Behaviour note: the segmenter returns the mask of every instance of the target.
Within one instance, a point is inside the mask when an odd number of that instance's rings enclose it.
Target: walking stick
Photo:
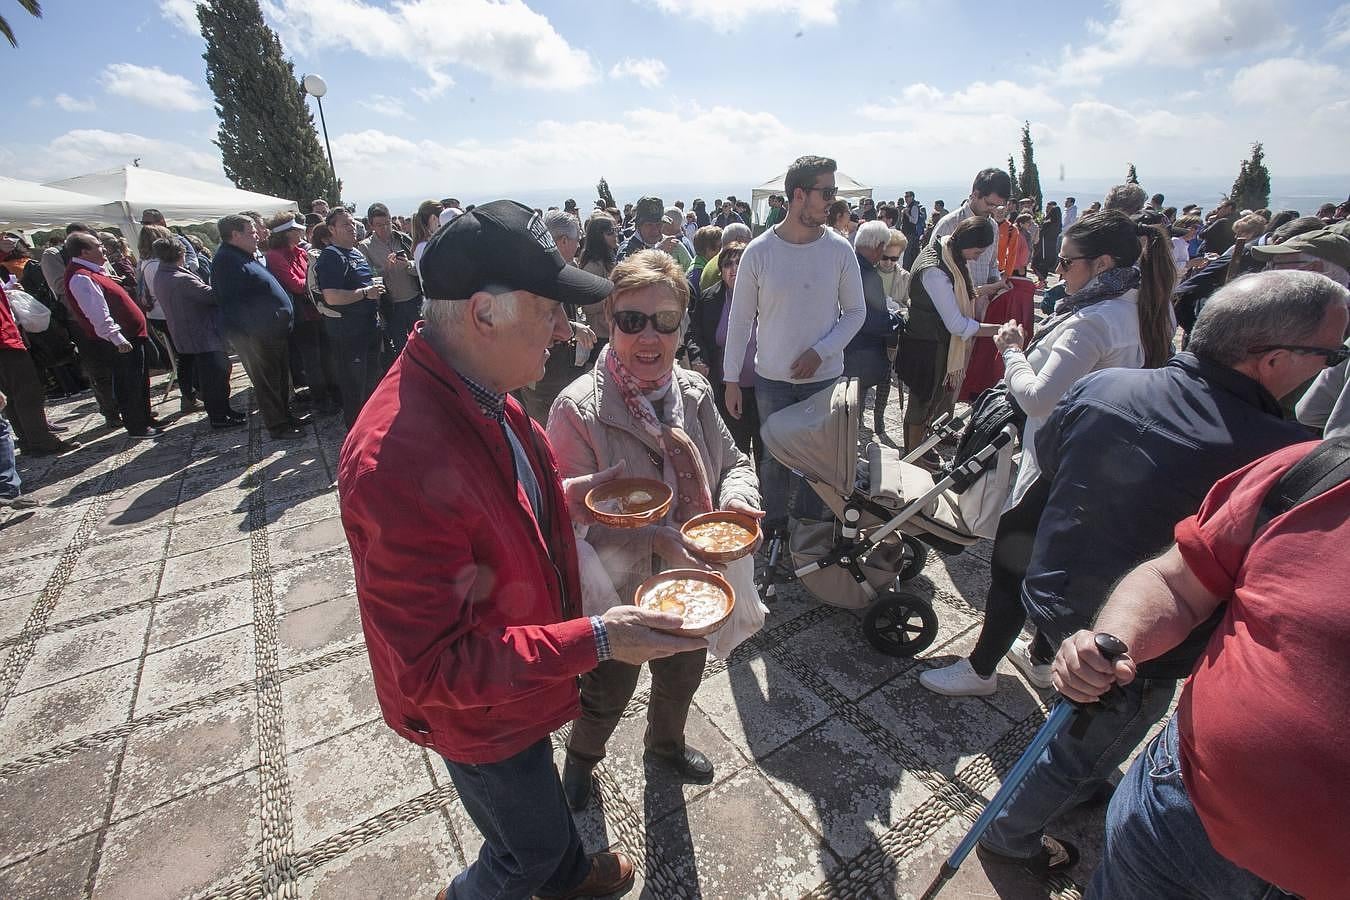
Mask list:
[[[1084,706],[1061,697],[1022,755],[1012,767],[1002,785],[966,835],[942,865],[939,872],[919,900],[932,900],[955,874],[965,859],[974,848],[983,834],[1006,805],[1011,796],[1049,743],[1055,739],[1068,723],[1076,712],[1083,712]],[[1108,660],[1114,660],[1126,654],[1129,650],[1121,640],[1110,634],[1099,633],[1093,638],[1097,648]]]

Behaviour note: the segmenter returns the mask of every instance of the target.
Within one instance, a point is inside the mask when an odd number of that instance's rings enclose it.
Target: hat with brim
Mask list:
[[[303,231],[306,229],[306,225],[297,219],[291,218],[271,228],[269,233],[278,234],[291,230],[298,230]]]
[[[1284,256],[1299,254],[1307,254],[1332,263],[1346,269],[1350,269],[1350,240],[1339,228],[1329,227],[1293,237],[1280,244],[1268,244],[1250,247],[1251,253],[1261,259],[1272,260]]]
[[[477,206],[440,229],[428,242],[419,264],[423,293],[431,300],[463,300],[486,288],[526,291],[557,302],[583,305],[604,301],[614,287],[609,280],[569,265],[559,252],[539,213],[522,204],[505,199]]]
[[[635,220],[638,225],[662,222],[665,208],[660,198],[650,197],[643,197],[637,203],[634,209]]]

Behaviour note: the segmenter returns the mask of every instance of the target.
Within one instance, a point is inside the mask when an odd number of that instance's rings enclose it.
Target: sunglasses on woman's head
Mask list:
[[[663,310],[650,315],[634,310],[620,310],[613,314],[614,325],[622,332],[631,335],[642,334],[649,321],[659,334],[672,334],[679,329],[684,313],[680,310]]]

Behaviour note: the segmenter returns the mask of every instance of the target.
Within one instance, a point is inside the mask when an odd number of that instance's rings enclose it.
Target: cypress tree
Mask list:
[[[1021,138],[1022,150],[1022,160],[1020,178],[1020,197],[1034,199],[1036,208],[1040,207],[1042,200],[1042,193],[1038,168],[1034,159],[1034,150],[1030,133],[1029,121],[1024,121]]]
[[[1264,163],[1263,145],[1260,141],[1252,145],[1251,156],[1241,164],[1240,170],[1230,192],[1230,198],[1239,210],[1246,209],[1259,209],[1268,205],[1270,193],[1270,174]]]
[[[1126,184],[1139,184],[1135,165],[1131,162],[1129,163],[1126,178]]]
[[[1010,154],[1008,158],[1008,171],[1011,183],[1011,195],[1008,200],[1014,203],[1020,199],[1022,195],[1017,172],[1013,156]]]
[[[294,73],[293,65],[283,54],[277,35],[265,24],[258,0],[207,0],[196,7],[206,45],[207,80],[215,96],[220,125],[216,144],[220,147],[225,175],[240,188],[303,202],[323,197],[333,206],[340,202],[341,182],[334,183],[328,162],[317,138],[314,122]]]

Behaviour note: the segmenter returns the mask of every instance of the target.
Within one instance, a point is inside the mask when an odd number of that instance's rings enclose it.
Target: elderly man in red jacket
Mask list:
[[[461,216],[430,240],[420,264],[427,305],[404,350],[357,418],[343,446],[339,470],[342,515],[353,558],[359,602],[379,703],[391,729],[442,755],[467,811],[486,839],[478,859],[438,894],[440,898],[602,897],[631,885],[633,865],[622,853],[585,854],[552,762],[549,733],[580,715],[577,677],[607,658],[636,663],[704,646],[704,642],[655,630],[679,625],[678,617],[621,605],[600,616],[583,617],[572,521],[588,521],[582,498],[594,482],[615,476],[615,470],[561,482],[547,437],[508,393],[541,378],[549,344],[570,334],[562,303],[585,305],[603,301],[612,284],[566,264],[538,215],[518,203],[496,200]]]

